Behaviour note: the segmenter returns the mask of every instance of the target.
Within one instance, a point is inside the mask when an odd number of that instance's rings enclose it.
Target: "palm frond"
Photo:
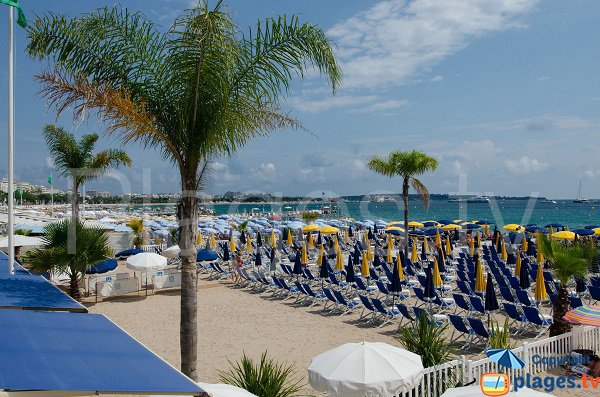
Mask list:
[[[410,182],[413,188],[418,193],[421,198],[423,205],[425,209],[428,209],[430,200],[430,196],[428,190],[424,184],[419,180],[414,177],[410,179]]]

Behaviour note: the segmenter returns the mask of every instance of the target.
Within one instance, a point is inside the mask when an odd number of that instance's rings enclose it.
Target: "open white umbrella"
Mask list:
[[[34,247],[43,245],[42,239],[38,237],[33,237],[21,235],[13,235],[14,245],[16,247]],[[8,237],[4,237],[0,239],[0,248],[8,248]]]
[[[226,384],[213,384],[198,382],[199,386],[213,397],[257,397],[256,395],[251,393],[244,389],[234,386]]]
[[[480,397],[484,396],[481,387],[478,385],[474,385],[470,386],[448,389],[446,392],[445,391],[441,397]],[[554,395],[551,394],[540,392],[526,388],[522,388],[515,392],[510,392],[503,395],[506,397],[551,397]]]
[[[308,369],[309,377],[309,382],[314,389],[340,396],[355,397],[394,396],[412,390],[422,379],[424,370],[420,356],[406,350],[383,343],[360,342],[358,343],[348,343],[315,356],[312,360]]]
[[[139,254],[133,255],[127,258],[126,263],[127,268],[136,271],[144,272],[163,269],[167,264],[167,258],[164,257],[155,253],[144,252]]]
[[[174,259],[173,258],[179,258],[180,248],[178,245],[172,245],[174,246],[169,247],[162,251],[162,255],[168,258]]]

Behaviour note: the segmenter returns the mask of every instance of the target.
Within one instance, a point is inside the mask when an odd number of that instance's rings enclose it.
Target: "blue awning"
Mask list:
[[[104,316],[97,314],[90,314],[5,310],[0,310],[0,389],[44,391],[76,391],[109,394],[164,394],[199,395],[203,389],[134,339]]]
[[[44,278],[40,276],[32,275],[15,274],[13,275],[0,275],[0,308],[63,311],[87,312],[87,309],[82,305],[74,300]]]
[[[0,252],[0,276],[4,275],[8,275],[8,264],[9,260],[8,255],[1,251]],[[16,274],[21,274],[26,275],[31,274],[19,264],[15,261],[13,264],[13,272]]]

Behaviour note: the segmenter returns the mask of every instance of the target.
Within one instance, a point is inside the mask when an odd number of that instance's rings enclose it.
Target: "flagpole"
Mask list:
[[[14,56],[13,7],[8,7],[9,16],[8,21],[8,58],[9,62],[8,69],[8,157],[8,245],[8,254],[9,258],[8,265],[8,274],[13,274],[13,269],[15,256],[14,237],[14,189],[13,185],[14,173],[13,165],[14,145],[14,106],[13,102],[14,98],[14,78],[13,74],[14,60]]]
[[[53,193],[53,176],[51,172],[50,181],[51,199],[51,217],[53,217],[54,211]]]

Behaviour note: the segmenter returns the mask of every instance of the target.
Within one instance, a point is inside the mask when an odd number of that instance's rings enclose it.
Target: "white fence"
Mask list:
[[[157,251],[161,251],[165,249],[167,245],[163,244],[148,244],[150,245],[145,245],[141,246],[141,249],[146,252],[156,253]]]
[[[438,366],[426,368],[421,383],[414,389],[401,395],[401,397],[439,397],[447,388],[451,388],[459,382],[465,384],[473,382],[479,383],[481,376],[486,373],[493,373],[502,372],[508,374],[511,384],[515,377],[524,377],[527,373],[532,374],[543,372],[560,365],[557,360],[566,359],[574,349],[589,349],[597,352],[600,348],[600,328],[594,327],[575,327],[572,332],[558,336],[529,343],[525,342],[522,346],[511,350],[525,362],[525,367],[521,370],[501,368],[488,358],[473,361],[461,356],[458,360],[454,360]]]

